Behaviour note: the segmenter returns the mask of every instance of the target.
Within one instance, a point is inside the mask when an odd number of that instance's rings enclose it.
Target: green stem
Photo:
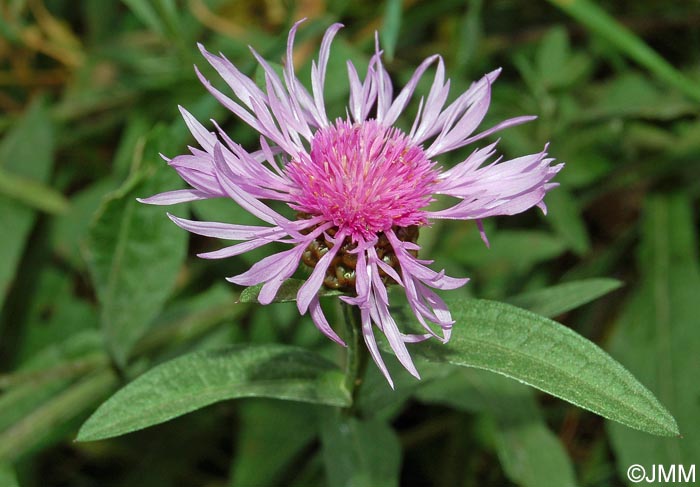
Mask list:
[[[369,355],[362,336],[360,311],[357,307],[345,303],[341,303],[343,313],[344,335],[345,341],[347,345],[345,366],[346,386],[347,390],[351,392],[352,400],[352,405],[348,410],[349,413],[353,414],[358,393],[363,381]]]

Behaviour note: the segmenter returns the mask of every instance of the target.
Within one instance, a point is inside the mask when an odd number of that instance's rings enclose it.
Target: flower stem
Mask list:
[[[360,309],[356,307],[345,303],[341,303],[343,315],[343,322],[345,329],[344,338],[347,346],[345,366],[346,388],[351,392],[352,400],[352,404],[348,411],[350,414],[354,413],[357,396],[360,388],[363,382],[369,355],[362,338]]]

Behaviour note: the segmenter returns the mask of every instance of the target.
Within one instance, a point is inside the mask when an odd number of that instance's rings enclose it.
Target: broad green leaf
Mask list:
[[[544,485],[575,486],[576,482],[573,467],[562,444],[546,425],[539,410],[532,389],[496,374],[476,369],[461,369],[445,378],[430,382],[418,391],[417,397],[424,402],[445,404],[460,410],[479,413],[489,418],[493,431],[496,450],[502,465],[509,478],[522,487],[540,487]]]
[[[71,196],[69,209],[66,213],[55,218],[50,230],[52,246],[59,255],[68,261],[77,269],[85,269],[85,260],[81,252],[91,222],[102,201],[104,195],[115,189],[117,185],[113,179],[107,178],[98,181]]]
[[[410,351],[431,361],[485,369],[508,376],[608,418],[649,433],[666,436],[678,435],[678,429],[674,419],[655,397],[624,368],[596,345],[562,325],[533,313],[502,303],[480,300],[452,300],[448,304],[456,322],[450,343],[442,344],[434,340],[414,345]]]
[[[362,420],[341,415],[334,411],[327,411],[322,421],[321,434],[323,456],[329,487],[358,487],[371,486],[375,487],[398,486],[401,460],[401,450],[398,438],[390,426],[379,420]]]
[[[285,281],[280,288],[273,302],[287,302],[296,301],[297,293],[305,281],[300,279],[291,278]],[[241,303],[258,302],[257,298],[263,285],[252,286],[244,289],[241,293],[239,300]],[[343,295],[344,293],[340,291],[323,288],[319,290],[318,295],[322,297],[325,296],[332,296]]]
[[[72,385],[59,394],[55,396],[24,417],[0,434],[0,461],[13,461],[55,435],[56,431],[62,431],[67,422],[83,414],[84,410],[96,403],[111,391],[117,383],[116,374],[110,370],[105,370],[93,374]]]
[[[521,294],[508,299],[509,303],[547,317],[554,317],[590,302],[620,287],[622,283],[618,280],[606,278],[592,278],[583,280],[558,284],[554,286]]]
[[[16,177],[41,183],[47,182],[53,162],[53,126],[48,112],[41,99],[32,104],[0,142],[0,164],[3,173],[9,173]],[[28,235],[36,218],[35,211],[13,198],[0,194],[0,220],[4,229],[2,238],[0,238],[0,309],[2,307],[7,291],[12,281]]]
[[[236,436],[236,453],[231,466],[231,474],[230,487],[246,487],[254,485],[282,485],[285,471],[301,454],[305,453],[303,449],[310,444],[317,432],[315,412],[308,404],[255,399],[242,401],[238,408],[239,425]]]
[[[609,423],[608,428],[622,477],[626,478],[624,471],[630,464],[640,464],[645,467],[658,464],[688,466],[700,460],[700,385],[696,374],[700,367],[700,328],[698,324],[698,293],[700,289],[700,273],[698,263],[698,244],[692,202],[685,196],[677,194],[668,196],[652,196],[646,203],[643,215],[642,238],[638,259],[642,279],[639,288],[632,297],[622,314],[610,342],[610,352],[636,375],[646,382],[675,415],[683,435],[682,439],[649,438],[636,432]]]
[[[119,365],[124,365],[133,345],[143,334],[166,300],[173,286],[186,252],[187,234],[172,223],[166,216],[162,207],[145,205],[136,201],[136,197],[145,197],[164,191],[178,189],[183,184],[175,172],[162,164],[157,153],[169,140],[168,131],[157,129],[152,132],[146,145],[142,164],[135,173],[121,188],[107,196],[90,229],[88,240],[88,264],[101,306],[101,323],[107,346]]]
[[[237,345],[218,350],[207,350],[184,355],[153,368],[123,388],[98,408],[82,427],[78,436],[78,441],[91,441],[120,435],[163,422],[222,400],[246,397],[265,397],[339,406],[347,406],[351,398],[343,386],[343,375],[338,367],[315,353],[295,347],[280,345]]]
[[[20,487],[19,483],[15,474],[14,470],[10,464],[6,463],[2,463],[0,466],[0,486],[5,487]]]

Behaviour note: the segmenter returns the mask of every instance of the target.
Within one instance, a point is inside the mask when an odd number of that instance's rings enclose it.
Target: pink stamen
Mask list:
[[[310,155],[294,160],[286,166],[286,174],[299,186],[292,209],[314,216],[321,215],[355,240],[372,236],[396,226],[402,227],[425,224],[427,220],[423,209],[432,199],[433,188],[439,173],[434,169],[435,163],[427,158],[422,148],[416,145],[399,129],[386,127],[373,120],[353,124],[338,119],[335,124],[317,131],[312,140]]]

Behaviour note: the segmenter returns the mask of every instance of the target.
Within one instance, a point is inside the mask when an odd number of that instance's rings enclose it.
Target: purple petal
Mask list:
[[[212,198],[212,196],[199,190],[191,189],[185,189],[181,190],[176,190],[162,193],[145,198],[136,198],[141,203],[156,205],[162,205],[162,206],[175,204]]]
[[[317,262],[311,275],[300,288],[297,295],[297,306],[301,314],[305,314],[310,303],[316,295],[319,289],[322,284],[329,266],[340,248],[345,237],[344,232],[339,232],[333,240],[334,244],[332,248]]]
[[[309,313],[315,325],[322,333],[335,342],[343,346],[347,346],[343,340],[337,335],[328,322],[321,308],[319,299],[316,295],[309,305]]]

